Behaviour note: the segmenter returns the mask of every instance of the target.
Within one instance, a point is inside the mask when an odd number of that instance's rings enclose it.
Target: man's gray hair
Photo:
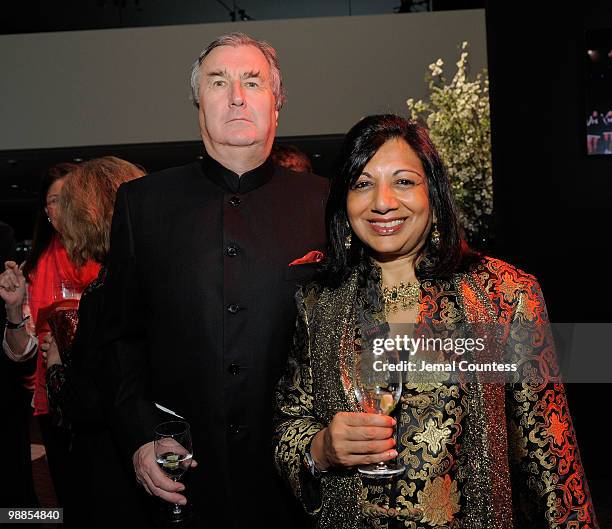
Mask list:
[[[276,110],[280,110],[285,100],[284,88],[277,55],[275,50],[271,45],[264,41],[259,41],[243,33],[231,33],[223,36],[216,39],[207,46],[199,55],[198,59],[193,63],[190,76],[191,88],[192,93],[191,98],[194,106],[199,107],[200,66],[209,53],[214,49],[221,46],[230,46],[234,47],[243,46],[251,46],[255,47],[261,51],[269,63],[271,76],[271,88],[275,98],[275,104]]]

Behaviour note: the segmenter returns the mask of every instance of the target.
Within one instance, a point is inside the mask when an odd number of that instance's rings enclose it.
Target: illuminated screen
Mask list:
[[[586,33],[586,70],[587,74],[585,119],[586,119],[587,155],[612,155],[612,29],[605,29],[591,30]]]

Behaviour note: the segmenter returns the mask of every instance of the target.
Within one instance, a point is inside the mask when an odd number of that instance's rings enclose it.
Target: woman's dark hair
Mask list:
[[[326,281],[332,288],[342,283],[355,268],[359,268],[362,285],[377,274],[368,258],[369,250],[353,233],[348,223],[346,206],[349,189],[357,180],[366,164],[387,141],[394,139],[403,139],[414,151],[422,163],[427,181],[430,206],[435,214],[439,236],[439,245],[433,245],[429,237],[417,256],[416,274],[418,279],[448,277],[477,256],[464,241],[457,211],[453,198],[450,183],[443,163],[425,128],[417,123],[392,114],[366,116],[347,133],[339,155],[331,182],[330,191],[326,209],[326,223],[328,242],[328,251],[324,267]],[[345,242],[349,234],[353,234],[350,249],[346,249]]]
[[[46,171],[41,180],[39,190],[38,205],[35,222],[32,247],[24,264],[23,272],[27,280],[30,274],[35,268],[41,255],[48,247],[56,231],[49,221],[45,211],[47,194],[50,187],[58,180],[64,177],[78,166],[72,163],[60,163],[51,167]]]

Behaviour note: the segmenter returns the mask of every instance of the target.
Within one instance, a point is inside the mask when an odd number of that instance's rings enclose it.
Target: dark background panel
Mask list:
[[[27,0],[29,1],[7,3],[4,14],[0,19],[0,34],[8,34],[155,26],[223,22],[246,20],[263,20],[339,16],[354,16],[378,14],[473,9],[484,8],[484,0],[310,0],[306,2],[294,0],[126,0]]]
[[[545,295],[551,320],[558,322],[612,322],[609,252],[612,179],[612,156],[587,157],[585,121],[585,31],[594,28],[612,28],[612,2],[591,0],[570,4],[539,2],[521,4],[491,0],[486,6],[488,59],[491,84],[491,101],[496,243],[495,254],[538,276]],[[583,460],[602,527],[612,527],[611,458],[609,454],[608,407],[612,384],[567,384],[567,393]],[[601,354],[610,354],[610,344],[601,344]]]
[[[551,317],[558,321],[579,321],[581,317],[593,321],[609,321],[612,314],[608,301],[611,288],[601,273],[608,268],[605,259],[612,191],[612,159],[586,157],[584,110],[585,106],[584,37],[586,28],[606,25],[612,28],[612,2],[591,1],[574,4],[574,9],[553,9],[550,3],[531,3],[528,12],[516,9],[516,4],[491,1],[487,7],[488,62],[491,81],[491,102],[497,249],[499,254],[538,276],[549,300]],[[597,279],[598,296],[586,296],[586,290]]]
[[[311,0],[304,2],[277,0],[186,0],[170,1],[166,0],[30,0],[21,2],[11,2],[6,6],[10,8],[10,16],[0,17],[0,34],[4,34],[134,27],[223,22],[235,20],[258,20],[393,13],[403,3],[411,10],[420,10],[429,5],[429,1],[402,2],[398,0]]]

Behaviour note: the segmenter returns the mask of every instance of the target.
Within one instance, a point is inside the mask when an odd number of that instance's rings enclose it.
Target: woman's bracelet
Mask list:
[[[29,315],[20,320],[22,321],[18,323],[16,323],[12,322],[7,319],[5,323],[5,328],[15,330],[24,327],[27,321],[30,317]]]

